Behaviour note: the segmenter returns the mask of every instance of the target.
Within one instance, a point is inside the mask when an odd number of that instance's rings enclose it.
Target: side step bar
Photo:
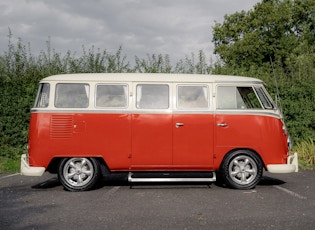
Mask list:
[[[199,173],[155,173],[133,172],[129,172],[128,177],[128,182],[215,182],[216,180],[216,176],[215,172]]]

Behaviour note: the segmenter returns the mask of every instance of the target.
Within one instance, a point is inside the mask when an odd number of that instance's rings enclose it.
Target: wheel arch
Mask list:
[[[262,164],[264,169],[266,169],[266,166],[261,156],[258,152],[251,148],[234,148],[236,149],[232,149],[225,154],[221,162],[220,163],[219,171],[221,169],[223,164],[228,156],[232,153],[236,151],[240,151],[245,150],[251,152],[251,153],[256,155],[260,160]]]
[[[50,162],[46,170],[47,171],[50,173],[56,174],[58,171],[58,167],[63,158],[69,158],[82,157],[95,158],[98,162],[100,166],[101,170],[101,172],[102,176],[106,176],[110,171],[105,161],[102,157],[96,156],[97,157],[87,156],[57,156],[59,157],[54,157]]]

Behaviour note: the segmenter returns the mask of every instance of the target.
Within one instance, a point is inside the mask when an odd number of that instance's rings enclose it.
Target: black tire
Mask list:
[[[60,163],[58,169],[58,176],[59,180],[65,189],[69,191],[85,191],[89,190],[94,187],[99,179],[100,175],[100,166],[98,161],[94,158],[64,158]]]
[[[227,155],[224,160],[221,166],[220,172],[223,179],[227,186],[236,189],[252,189],[258,184],[261,179],[263,171],[263,165],[260,159],[254,152],[247,150],[236,150]]]

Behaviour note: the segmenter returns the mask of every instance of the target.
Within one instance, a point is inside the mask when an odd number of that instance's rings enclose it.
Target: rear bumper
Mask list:
[[[298,155],[295,151],[295,153],[289,156],[287,160],[287,164],[271,164],[267,165],[267,170],[271,173],[287,173],[298,172]]]
[[[22,154],[24,155],[21,155],[21,174],[27,176],[42,176],[46,169],[45,167],[31,167],[28,162],[28,160],[26,154]]]

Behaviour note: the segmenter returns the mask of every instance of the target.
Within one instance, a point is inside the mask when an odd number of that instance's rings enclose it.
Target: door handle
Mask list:
[[[176,122],[175,127],[178,128],[185,125],[183,124],[185,123],[177,123]]]
[[[218,123],[217,126],[220,127],[227,127],[229,125],[225,123]]]

